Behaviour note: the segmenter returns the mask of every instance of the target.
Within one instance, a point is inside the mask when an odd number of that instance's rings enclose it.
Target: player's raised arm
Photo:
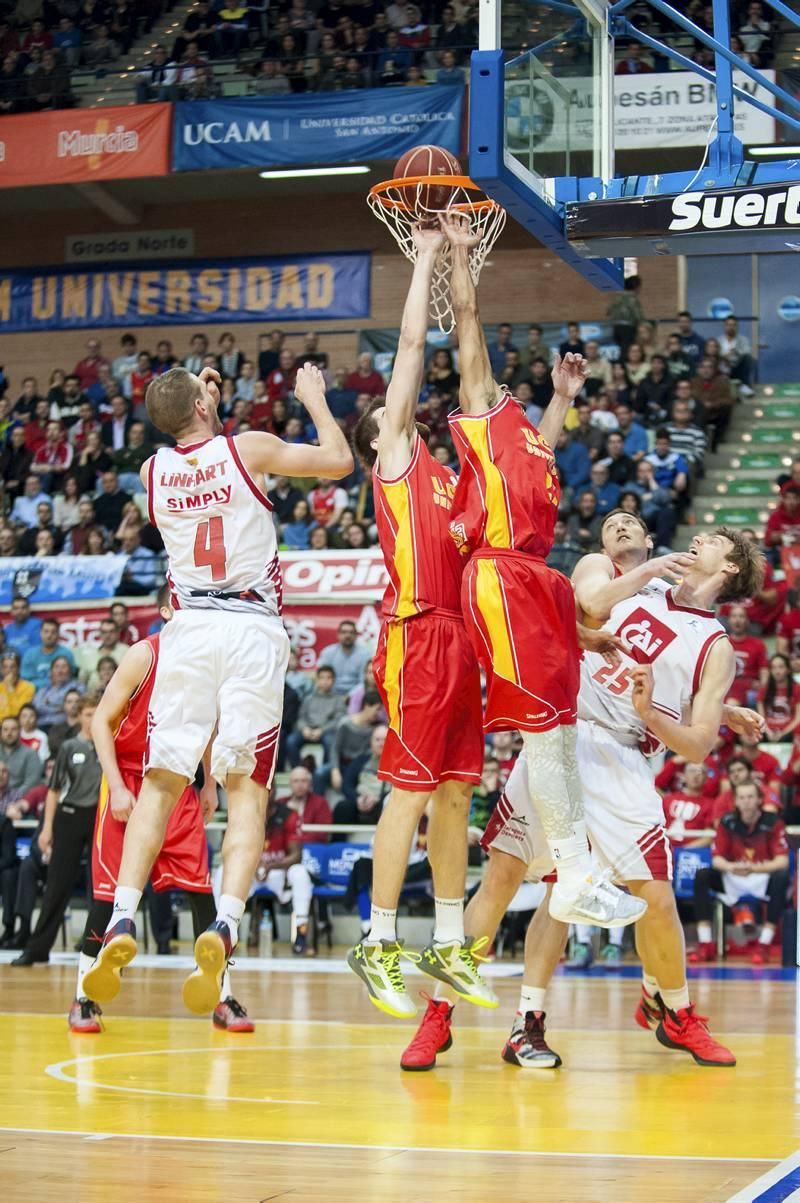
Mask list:
[[[720,637],[712,646],[705,663],[699,688],[693,699],[689,724],[684,724],[671,718],[652,704],[653,674],[651,665],[640,665],[632,670],[634,707],[649,730],[670,749],[690,762],[701,763],[714,747],[723,718],[723,707],[735,675],[736,664],[733,649],[727,638]]]
[[[316,365],[307,363],[298,371],[295,386],[295,394],[305,407],[317,431],[319,444],[286,444],[273,435],[262,432],[246,432],[236,436],[236,444],[248,469],[256,473],[297,477],[318,476],[335,480],[347,476],[353,469],[353,458],[345,436],[329,410],[326,399],[324,378]]]
[[[553,395],[539,426],[540,434],[553,448],[563,428],[566,417],[575,399],[582,390],[588,373],[588,365],[582,356],[569,353],[563,359],[556,353],[551,375],[554,391]]]
[[[680,576],[687,571],[693,561],[689,556],[681,553],[672,553],[654,558],[620,576],[615,577],[613,565],[609,557],[597,552],[583,557],[577,564],[572,576],[572,582],[579,610],[584,616],[597,622],[606,622],[614,605],[634,596],[652,580],[665,576]]]
[[[385,412],[378,440],[379,461],[387,470],[386,457],[397,442],[405,437],[409,450],[415,431],[415,417],[424,368],[424,358],[427,335],[431,284],[436,260],[444,241],[444,234],[440,228],[426,228],[418,225],[412,230],[417,255],[402,318],[397,352],[386,397]]]
[[[114,741],[114,736],[134,694],[146,676],[152,664],[153,650],[145,640],[130,647],[111,679],[98,704],[92,722],[92,735],[99,760],[109,789],[111,810],[115,819],[125,821],[130,815],[136,800],[127,788],[119,768]]]
[[[453,264],[450,287],[451,301],[455,318],[459,345],[460,405],[465,414],[481,414],[493,408],[504,392],[495,382],[478,308],[476,289],[469,268],[469,250],[479,242],[479,235],[473,232],[466,216],[456,212],[447,212],[440,216],[441,225],[450,244]]]

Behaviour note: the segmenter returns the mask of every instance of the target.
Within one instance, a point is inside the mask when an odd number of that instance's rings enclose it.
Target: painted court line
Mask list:
[[[726,1203],[782,1203],[800,1199],[800,1153],[796,1153],[781,1162],[754,1182],[730,1198]]]
[[[773,1158],[635,1154],[571,1151],[539,1151],[485,1148],[454,1148],[430,1146],[296,1141],[261,1139],[155,1135],[143,1133],[129,1133],[111,1132],[99,1134],[82,1130],[40,1129],[24,1127],[0,1127],[0,1132],[40,1136],[61,1136],[94,1139],[101,1135],[106,1139],[127,1139],[256,1146],[263,1145],[272,1147],[404,1153],[421,1153],[466,1156],[470,1155],[529,1158],[553,1158],[662,1161],[693,1163],[693,1162],[775,1164]]]

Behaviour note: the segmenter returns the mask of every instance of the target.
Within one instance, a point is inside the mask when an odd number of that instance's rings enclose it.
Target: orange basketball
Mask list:
[[[406,152],[396,164],[394,175],[395,179],[406,177],[462,175],[462,170],[458,159],[445,149],[431,145],[423,145]],[[456,190],[452,185],[420,184],[400,189],[403,201],[421,220],[435,213],[446,210]]]

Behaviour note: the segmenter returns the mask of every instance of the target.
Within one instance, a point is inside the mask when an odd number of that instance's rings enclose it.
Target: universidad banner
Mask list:
[[[419,144],[436,144],[458,155],[461,147],[461,123],[464,88],[460,86],[440,85],[421,88],[397,88],[358,90],[276,99],[272,98],[182,102],[174,105],[173,170],[181,171],[230,168],[342,163],[362,159],[395,159]]]
[[[366,254],[337,254],[279,258],[209,261],[199,264],[163,265],[103,271],[78,271],[70,269],[0,273],[0,334],[43,330],[148,325],[184,325],[188,322],[219,323],[333,318],[346,319],[370,316],[370,256]]]
[[[170,168],[170,147],[171,104],[149,105],[56,111],[32,115],[4,116],[0,133],[0,187],[78,183],[115,179],[166,175]]]
[[[98,556],[11,557],[0,559],[0,605],[9,605],[14,596],[20,595],[29,599],[32,608],[40,604],[88,600],[111,599],[118,593],[120,581],[128,559],[126,555]]]

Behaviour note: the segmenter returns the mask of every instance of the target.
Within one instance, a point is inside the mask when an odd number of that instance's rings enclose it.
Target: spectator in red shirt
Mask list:
[[[88,434],[93,431],[100,432],[100,423],[96,417],[92,403],[87,399],[80,403],[77,422],[70,429],[69,436],[75,452],[79,455],[85,447]]]
[[[312,775],[305,767],[299,766],[291,770],[289,777],[290,794],[278,799],[278,804],[286,805],[297,817],[296,836],[302,842],[328,842],[330,834],[312,832],[304,835],[303,824],[330,824],[332,820],[332,812],[326,799],[322,796],[312,792]]]
[[[101,355],[101,344],[99,340],[93,337],[87,341],[87,355],[76,364],[73,374],[78,377],[80,384],[80,389],[84,391],[99,381],[99,370],[102,364],[110,369],[110,362]]]
[[[748,615],[744,607],[737,605],[732,607],[728,616],[728,629],[730,641],[735,653],[736,663],[736,675],[728,697],[740,705],[753,706],[759,689],[765,685],[768,671],[768,653],[764,641],[749,633]]]
[[[712,836],[694,836],[693,831],[711,828],[713,824],[715,799],[708,796],[705,791],[708,774],[704,764],[686,763],[684,770],[684,787],[664,795],[663,804],[667,834],[673,846],[693,848],[708,846],[712,840]]]
[[[715,960],[716,952],[712,937],[713,893],[719,894],[730,907],[743,898],[750,897],[767,902],[767,919],[763,926],[752,960],[754,964],[765,964],[769,959],[769,949],[786,905],[789,882],[789,854],[784,825],[779,817],[764,810],[761,790],[755,782],[745,782],[735,788],[735,810],[722,818],[712,846],[712,868],[698,870],[694,884],[694,903],[698,934],[698,948],[690,959],[697,961]]]
[[[367,394],[372,397],[385,395],[386,386],[383,376],[378,371],[374,369],[372,355],[366,352],[358,356],[356,370],[345,377],[344,388],[353,391],[357,394]]]
[[[800,609],[793,605],[791,609],[787,610],[777,622],[777,631],[776,648],[777,652],[788,657],[794,673],[800,673]],[[797,599],[793,597],[793,602]]]
[[[267,813],[264,846],[253,889],[264,886],[282,903],[292,901],[292,951],[296,956],[313,955],[313,949],[308,946],[308,926],[313,890],[310,874],[302,863],[302,821],[297,811],[272,796],[270,800]],[[256,918],[259,908],[255,907],[251,917],[250,940],[257,933]]]
[[[759,693],[757,707],[766,724],[764,738],[769,742],[791,743],[794,738],[794,733],[800,723],[800,690],[795,688],[789,658],[777,652],[770,660],[767,683]]]
[[[267,378],[266,383],[267,399],[271,403],[277,400],[288,401],[289,395],[294,387],[297,371],[294,354],[289,348],[285,348],[280,351],[278,367],[271,372]]]
[[[720,782],[720,792],[714,803],[713,821],[715,826],[724,815],[734,810],[734,790],[738,785],[754,779],[750,762],[743,756],[737,754],[731,758],[727,766],[727,777]],[[777,789],[762,788],[763,801],[764,809],[777,813],[781,812],[781,801]]]
[[[140,352],[137,358],[137,367],[131,374],[129,378],[129,389],[131,405],[133,409],[144,404],[147,387],[155,375],[152,369],[150,355],[146,352]]]
[[[795,543],[800,541],[800,485],[788,480],[781,488],[781,501],[768,518],[765,531],[765,543],[768,548],[777,548],[786,543]]]
[[[39,477],[44,491],[51,493],[62,490],[64,477],[71,466],[73,457],[73,448],[69,443],[59,422],[52,421],[47,424],[46,441],[36,452],[31,466],[31,473]]]
[[[686,771],[688,766],[684,758],[674,755],[666,759],[663,766],[656,776],[655,785],[662,796],[672,793],[679,793],[687,789]],[[705,798],[716,799],[719,791],[722,774],[722,768],[719,758],[715,753],[711,753],[706,759],[703,765],[705,774],[701,790]]]
[[[307,498],[314,521],[323,528],[333,527],[338,524],[342,511],[347,507],[348,499],[346,491],[334,482],[325,478],[319,478],[317,487],[310,491]]]
[[[34,455],[46,442],[50,408],[47,399],[41,399],[36,402],[32,418],[25,425],[25,447]]]
[[[750,765],[752,776],[763,789],[779,794],[780,765],[777,759],[767,752],[761,750],[758,739],[744,735],[740,735],[737,742],[737,754],[743,757]]]
[[[52,50],[53,46],[53,37],[46,29],[41,19],[34,19],[30,31],[23,36],[21,48],[24,54],[30,57],[32,51],[37,49],[41,51]]]

